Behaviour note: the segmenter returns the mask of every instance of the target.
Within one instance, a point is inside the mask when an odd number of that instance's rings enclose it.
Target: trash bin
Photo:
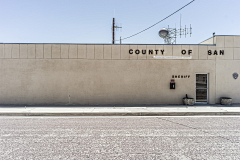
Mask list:
[[[231,105],[232,103],[232,98],[226,97],[221,97],[220,100],[221,105]]]
[[[183,104],[186,105],[194,105],[194,103],[195,105],[194,98],[189,98],[186,93],[186,97],[183,98]]]

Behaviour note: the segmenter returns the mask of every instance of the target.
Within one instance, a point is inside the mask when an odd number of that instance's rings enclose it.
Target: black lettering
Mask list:
[[[182,50],[181,52],[184,56],[186,54],[186,50]]]
[[[164,51],[165,50],[161,50],[162,56]]]
[[[174,78],[174,75],[172,75],[172,78]]]
[[[184,75],[184,79],[185,78],[188,76]]]
[[[153,54],[153,50],[149,50],[149,54]]]
[[[133,54],[133,50],[131,48],[129,51],[129,54]]]
[[[208,55],[211,55],[212,54],[211,50],[208,50]]]
[[[180,75],[178,75],[178,78],[180,78]]]
[[[218,55],[216,49],[214,52],[214,55]]]
[[[146,50],[142,50],[142,54],[146,54]]]
[[[183,78],[183,75],[181,75],[181,78]]]
[[[224,55],[224,50],[220,50],[220,55]]]
[[[137,49],[136,51],[135,49],[135,53],[138,54],[141,52]]]
[[[155,50],[157,56],[157,54],[158,50]]]
[[[188,54],[189,56],[192,52],[192,50],[188,50]]]
[[[177,75],[175,75],[175,78],[177,78]]]
[[[188,79],[190,76],[191,75],[188,75]]]

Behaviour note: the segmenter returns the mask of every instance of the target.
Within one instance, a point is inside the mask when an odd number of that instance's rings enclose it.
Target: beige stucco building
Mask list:
[[[221,97],[231,97],[234,103],[240,103],[240,78],[235,78],[240,72],[240,36],[216,36],[196,45],[127,45],[89,44],[0,44],[0,104],[14,104],[37,105],[42,104],[65,105],[117,105],[148,104],[182,104],[182,99],[187,93],[189,97],[194,98],[196,102],[214,104],[219,103]],[[170,89],[170,81],[175,82],[174,89]]]

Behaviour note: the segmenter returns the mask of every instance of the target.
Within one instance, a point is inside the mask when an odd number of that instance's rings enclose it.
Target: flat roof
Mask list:
[[[60,45],[64,44],[69,45],[210,45],[214,46],[217,44],[124,44],[126,43],[122,44],[116,44],[100,43],[0,43],[1,44],[53,44]]]
[[[203,41],[198,44],[141,44],[129,43],[131,44],[127,43],[120,44],[118,43],[119,44],[103,43],[6,43],[0,42],[0,44],[60,44],[75,45],[203,45],[212,46],[216,46],[216,44],[199,44],[210,39],[214,37],[209,37],[211,38],[209,38]],[[214,38],[216,36],[240,36],[240,35],[215,35]]]

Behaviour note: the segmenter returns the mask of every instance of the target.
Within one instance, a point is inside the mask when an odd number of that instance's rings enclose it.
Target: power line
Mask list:
[[[192,1],[182,7],[176,11],[171,14],[160,21],[145,29],[137,33],[125,38],[121,39],[122,40],[130,38],[139,34],[153,27],[159,23],[165,20],[170,17],[184,8],[196,0],[192,0]],[[120,40],[116,40],[114,41],[118,41]]]

